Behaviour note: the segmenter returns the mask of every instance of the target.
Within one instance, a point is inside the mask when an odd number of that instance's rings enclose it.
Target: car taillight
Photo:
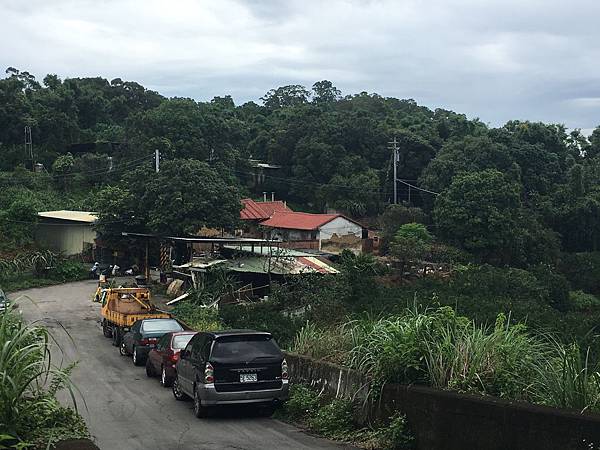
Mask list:
[[[281,365],[281,369],[282,375],[281,374],[282,379],[287,379],[289,378],[288,369],[288,365],[286,360],[284,358]]]
[[[205,383],[213,383],[214,381],[214,370],[213,366],[209,363],[206,363],[205,369],[204,376]]]
[[[172,363],[175,364],[179,359],[179,353],[177,352],[178,353],[173,353],[169,358]]]

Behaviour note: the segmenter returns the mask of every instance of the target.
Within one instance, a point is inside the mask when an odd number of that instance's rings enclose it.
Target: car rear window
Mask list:
[[[174,336],[173,338],[172,345],[173,349],[181,349],[185,348],[193,336],[192,334],[187,334],[189,335],[184,335]]]
[[[241,336],[229,336],[219,337],[215,342],[212,353],[212,358],[218,359],[251,361],[258,358],[265,357],[281,357],[281,351],[275,342],[270,336],[258,335],[243,335]]]
[[[181,326],[177,321],[168,319],[160,319],[154,320],[144,321],[142,327],[143,332],[176,331],[180,331],[184,329]]]

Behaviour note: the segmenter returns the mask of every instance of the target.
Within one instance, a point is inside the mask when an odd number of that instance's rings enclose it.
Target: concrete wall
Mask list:
[[[581,414],[575,411],[509,402],[495,398],[462,394],[419,386],[392,384],[385,385],[380,398],[370,402],[367,397],[369,381],[356,372],[333,364],[313,360],[303,356],[286,354],[292,381],[306,382],[334,396],[352,398],[364,406],[356,412],[358,420],[366,424],[371,419],[389,417],[393,412],[399,410],[406,414],[410,427],[415,435],[418,449],[426,450],[600,450],[600,414]]]
[[[319,236],[321,240],[326,240],[330,239],[335,234],[341,236],[352,234],[360,238],[361,238],[362,234],[362,227],[359,225],[343,217],[339,217],[320,227],[320,234]]]
[[[69,224],[55,223],[40,223],[36,226],[35,239],[39,245],[56,251],[62,252],[67,256],[79,254],[83,252],[85,243],[92,244],[97,235],[91,224],[67,223]]]

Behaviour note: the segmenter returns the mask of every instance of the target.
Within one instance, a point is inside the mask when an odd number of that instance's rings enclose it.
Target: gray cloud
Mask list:
[[[0,47],[0,65],[28,70],[41,78],[47,73],[57,73],[60,77],[97,76],[135,80],[166,95],[188,96],[203,100],[230,93],[238,103],[258,99],[270,88],[295,82],[309,86],[319,79],[330,79],[346,94],[367,91],[389,96],[412,98],[427,106],[453,109],[497,126],[512,118],[564,123],[569,127],[592,128],[600,123],[600,29],[596,25],[600,2],[574,0],[569,3],[555,0],[428,0],[365,1],[353,0],[246,0],[177,0],[68,0],[40,1],[0,0],[0,24],[5,45]]]

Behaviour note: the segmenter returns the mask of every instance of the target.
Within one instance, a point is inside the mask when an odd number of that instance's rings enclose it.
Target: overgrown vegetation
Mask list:
[[[89,437],[85,423],[77,411],[60,405],[56,399],[57,392],[64,389],[68,392],[76,409],[76,390],[68,378],[75,365],[60,368],[54,363],[51,355],[52,337],[44,327],[26,324],[16,312],[10,310],[0,315],[0,402],[0,435],[8,436],[2,444],[27,446],[44,449],[61,439]]]
[[[21,252],[7,258],[0,258],[0,287],[8,292],[30,288],[44,286],[71,281],[75,281],[85,279],[88,274],[88,270],[81,262],[74,260],[66,259],[51,251],[47,250],[31,251]]]
[[[273,191],[301,210],[320,212],[333,208],[381,228],[383,262],[343,253],[338,260],[342,273],[333,277],[301,276],[273,289],[267,302],[224,306],[217,311],[205,307],[227,291],[227,280],[206,286],[176,308],[176,314],[195,328],[238,327],[272,331],[280,344],[316,357],[346,363],[382,380],[425,383],[441,387],[584,409],[596,409],[600,280],[600,127],[587,138],[578,130],[567,132],[563,125],[510,121],[496,129],[452,111],[426,108],[409,99],[402,100],[366,93],[345,96],[328,80],[317,81],[310,90],[296,84],[269,90],[259,103],[235,104],[230,96],[216,97],[209,102],[164,97],[134,82],[98,78],[62,79],[50,74],[40,83],[30,74],[10,67],[0,85],[0,152],[0,250],[8,259],[24,249],[33,249],[33,232],[40,209],[79,209],[99,211],[102,238],[116,247],[128,247],[121,230],[174,234],[195,233],[201,226],[236,229],[241,196]],[[6,289],[78,278],[84,271],[72,261],[56,261],[17,270],[0,262],[0,283]],[[389,205],[392,175],[388,142],[395,137],[400,144],[398,179],[411,180],[425,190],[414,191],[399,185],[403,205]],[[33,174],[21,146],[24,125],[31,126],[37,158],[49,172]],[[254,159],[279,166],[255,185]],[[159,175],[152,170],[152,153],[158,148],[163,158]],[[87,154],[71,151],[76,142],[92,143]],[[514,373],[532,382],[524,387]],[[531,379],[545,381],[546,391]]]
[[[222,329],[224,328],[216,308],[212,307],[202,307],[194,303],[187,301],[189,302],[179,302],[172,311],[175,316],[191,328],[200,331],[212,331]]]
[[[278,413],[278,417],[301,425],[316,433],[331,438],[351,442],[363,448],[375,449],[404,450],[413,449],[414,439],[407,425],[405,416],[398,413],[393,415],[388,422],[365,428],[358,425],[354,417],[354,411],[358,409],[351,401],[344,399],[333,399],[319,393],[314,389],[302,384],[292,384],[290,391],[290,399]]]
[[[499,315],[493,327],[477,325],[470,319],[457,315],[449,306],[430,310],[406,309],[402,314],[378,318],[367,317],[353,320],[335,329],[328,328],[318,329],[309,323],[299,332],[292,351],[313,356],[324,355],[336,355],[331,360],[342,363],[366,375],[376,384],[389,383],[424,384],[439,388],[539,403],[546,405],[595,411],[600,411],[600,375],[598,366],[589,359],[589,350],[582,351],[577,344],[563,344],[549,334],[531,333],[524,324],[511,324],[503,314]],[[307,353],[304,341],[307,335],[320,338],[311,341],[311,349]]]

